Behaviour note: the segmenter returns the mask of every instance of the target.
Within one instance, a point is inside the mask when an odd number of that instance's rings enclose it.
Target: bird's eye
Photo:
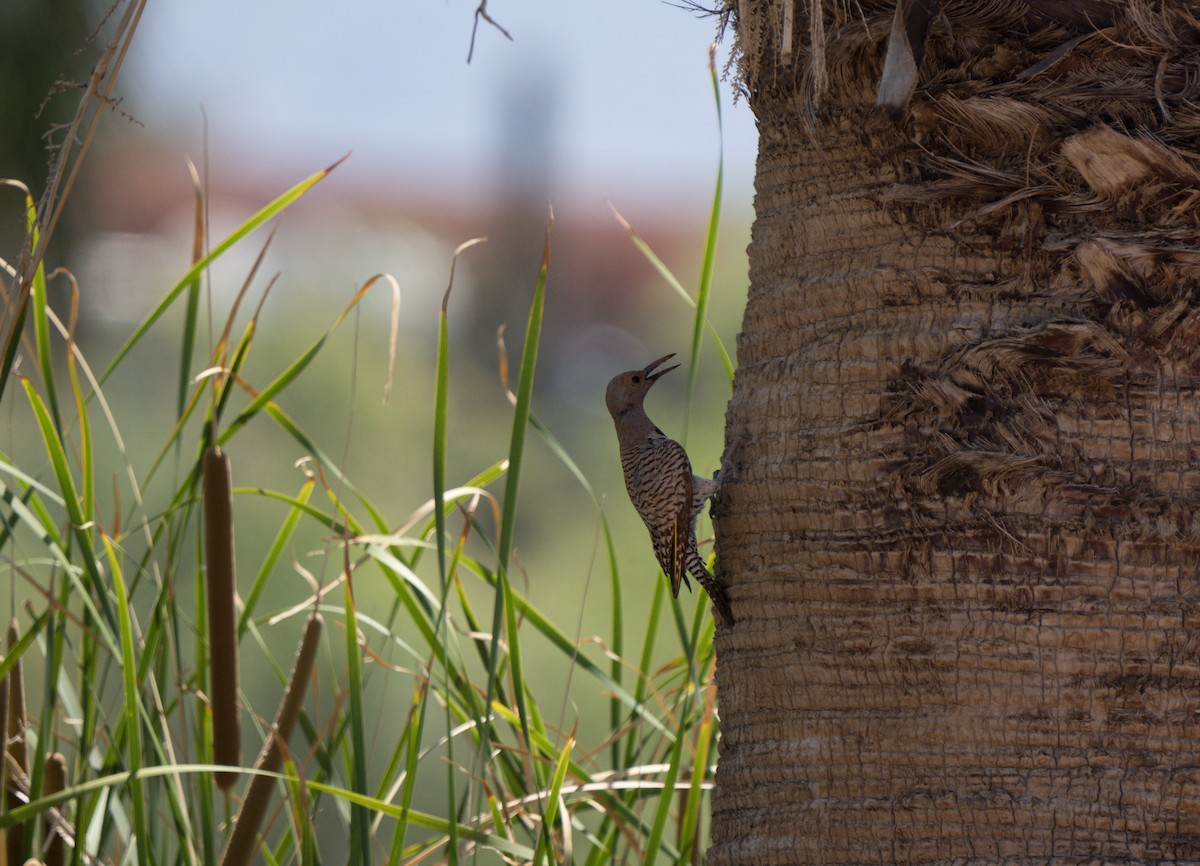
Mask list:
[[[632,382],[635,384],[640,383],[641,379],[641,377],[640,376],[636,374],[632,376]]]

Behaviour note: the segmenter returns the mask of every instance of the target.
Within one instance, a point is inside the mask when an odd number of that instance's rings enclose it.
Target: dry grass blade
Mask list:
[[[221,367],[228,367],[230,335],[239,310],[277,233],[278,222],[267,236],[232,303],[216,347],[213,351],[213,363]],[[276,279],[272,278],[259,301],[258,309],[259,311]],[[259,318],[257,310],[253,319]]]
[[[215,763],[237,766],[240,762],[240,734],[238,698],[239,669],[236,616],[234,602],[236,587],[232,512],[231,467],[228,454],[213,446],[205,450],[203,457],[204,526],[210,666],[210,704],[212,716],[213,754]],[[224,790],[228,790],[238,776],[232,772],[216,773],[216,783]]]
[[[391,303],[389,321],[388,363],[384,386],[383,402],[386,406],[389,402],[393,379],[398,340],[399,314],[401,299],[399,282],[389,274],[380,274],[371,278],[366,285],[369,286],[379,279],[386,279],[391,289]]]
[[[286,744],[300,712],[309,681],[313,674],[323,619],[315,612],[308,620],[294,664],[288,687],[255,765],[256,770],[277,773],[282,765]],[[273,776],[255,775],[249,784],[226,849],[222,857],[221,866],[244,866],[252,861],[259,831],[275,782]]]

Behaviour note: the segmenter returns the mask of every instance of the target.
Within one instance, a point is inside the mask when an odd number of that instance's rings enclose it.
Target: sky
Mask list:
[[[352,159],[338,173],[349,180],[412,183],[464,192],[505,181],[504,173],[524,170],[541,175],[548,197],[701,203],[711,200],[721,142],[707,62],[718,21],[658,0],[491,0],[487,11],[512,34],[512,42],[481,20],[471,64],[466,63],[477,0],[352,0],[335,6],[323,0],[171,0],[148,5],[126,72],[132,112],[150,133],[200,140],[202,108],[207,117],[211,166],[239,163],[292,174],[312,172],[352,150]],[[756,137],[752,115],[744,99],[733,104],[730,81],[721,81],[726,212],[750,212]],[[729,59],[731,33],[718,48],[718,69]],[[500,155],[515,150],[528,157],[522,169]]]

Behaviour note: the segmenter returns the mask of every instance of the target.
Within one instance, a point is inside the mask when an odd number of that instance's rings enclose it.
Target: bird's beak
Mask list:
[[[643,369],[645,380],[652,383],[668,372],[678,367],[678,364],[653,372],[658,367],[662,364],[675,356],[674,352],[652,362]]]

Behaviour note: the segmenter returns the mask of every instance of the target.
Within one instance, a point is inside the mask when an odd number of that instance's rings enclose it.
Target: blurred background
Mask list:
[[[80,284],[80,346],[99,370],[191,263],[193,192],[187,161],[195,162],[208,188],[210,237],[214,243],[284,190],[349,153],[349,158],[284,215],[233,330],[237,335],[274,276],[244,378],[261,388],[326,331],[360,286],[375,273],[391,273],[401,285],[400,342],[391,400],[382,404],[390,297],[381,282],[279,403],[396,527],[431,495],[430,462],[437,315],[455,246],[472,237],[490,239],[462,255],[449,305],[451,379],[448,484],[458,485],[506,455],[512,414],[498,377],[497,330],[504,325],[514,382],[550,209],[554,212],[545,321],[533,408],[592,482],[617,536],[629,632],[636,635],[657,571],[645,532],[627,499],[602,389],[611,376],[673,351],[687,359],[694,315],[633,244],[611,210],[617,208],[695,296],[723,145],[724,188],[710,318],[732,355],[745,296],[756,133],[748,106],[722,80],[720,125],[707,62],[719,19],[658,0],[492,0],[486,10],[513,38],[480,19],[469,64],[475,0],[434,3],[207,0],[203,3],[150,1],[117,87],[120,100],[104,120],[46,264],[69,268]],[[20,178],[40,196],[47,173],[46,133],[59,140],[105,37],[88,40],[107,10],[84,0],[3,0],[0,11],[0,177]],[[521,584],[537,604],[583,639],[609,630],[607,564],[593,501],[561,460],[535,436],[529,440],[516,542]],[[122,461],[144,474],[175,425],[176,359],[183,312],[173,308],[105,387],[126,441],[127,459],[110,443],[98,456],[113,479],[112,520],[129,504]],[[694,404],[685,418],[686,372],[665,378],[647,402],[656,424],[688,445],[697,472],[707,474],[719,466],[729,382],[706,334]],[[296,491],[304,449],[261,417],[231,443],[235,486]],[[337,546],[315,529],[297,535],[258,607],[266,615],[304,599],[311,590],[301,571],[329,581],[341,567]],[[239,570],[254,574],[286,510],[257,496],[235,499]],[[218,332],[269,231],[262,229],[219,261],[207,278],[213,329]],[[5,450],[48,472],[36,434],[10,398],[0,420]],[[562,664],[539,675],[568,729],[577,715],[603,731],[607,719],[586,719],[585,696],[565,697]],[[0,246],[6,259],[20,244],[20,198],[10,190],[0,193]],[[147,513],[174,489],[190,451],[146,489]],[[363,572],[361,606],[390,605],[391,590]],[[271,649],[289,658],[299,620],[277,637],[262,629]],[[274,684],[252,711],[269,717],[276,701]],[[730,33],[716,51],[718,72],[728,63]],[[381,707],[408,687],[373,693]],[[65,318],[66,281],[54,285]],[[192,374],[208,366],[202,345]]]

